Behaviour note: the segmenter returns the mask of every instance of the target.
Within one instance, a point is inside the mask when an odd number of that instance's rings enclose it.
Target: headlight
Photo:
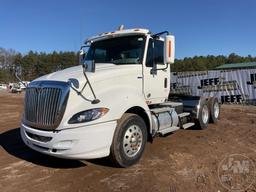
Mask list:
[[[82,123],[92,121],[97,119],[105,115],[109,110],[110,109],[104,108],[95,108],[97,109],[92,109],[83,111],[78,113],[74,115],[73,116],[68,122],[69,124]]]

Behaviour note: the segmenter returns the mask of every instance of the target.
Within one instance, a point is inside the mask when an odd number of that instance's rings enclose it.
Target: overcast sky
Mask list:
[[[256,0],[154,0],[112,0],[39,0],[0,0],[0,47],[7,48],[12,48],[22,53],[28,52],[29,50],[38,51],[50,52],[54,50],[61,51],[77,51],[85,38],[103,32],[115,30],[120,24],[124,24],[126,28],[131,28],[135,27],[148,28],[154,33],[167,30],[176,36],[176,57],[181,58],[199,55],[206,55],[210,54],[217,55],[222,54],[227,55],[234,52],[240,55],[246,55],[250,54],[256,57]]]

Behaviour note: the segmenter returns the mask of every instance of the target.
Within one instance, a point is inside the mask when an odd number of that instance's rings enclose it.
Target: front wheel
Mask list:
[[[132,165],[136,163],[141,157],[144,151],[145,146],[147,139],[147,129],[144,120],[139,116],[135,114],[125,113],[118,123],[113,139],[110,151],[110,157],[113,163],[118,166],[121,167],[127,167]]]

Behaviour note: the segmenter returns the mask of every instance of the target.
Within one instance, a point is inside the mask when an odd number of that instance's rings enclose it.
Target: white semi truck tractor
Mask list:
[[[81,48],[80,53],[81,65],[69,68],[46,75],[32,81],[26,89],[24,105],[24,113],[21,124],[21,136],[25,144],[35,150],[48,155],[70,159],[93,159],[109,156],[113,163],[120,167],[127,167],[134,164],[141,158],[147,141],[152,141],[154,137],[167,134],[180,129],[186,129],[193,126],[202,129],[208,127],[208,121],[217,122],[220,114],[220,106],[217,98],[213,97],[207,98],[196,96],[174,95],[170,92],[170,65],[174,62],[175,38],[166,31],[153,35],[149,30],[137,28],[133,29],[125,29],[121,28],[116,31],[104,33],[87,39]]]

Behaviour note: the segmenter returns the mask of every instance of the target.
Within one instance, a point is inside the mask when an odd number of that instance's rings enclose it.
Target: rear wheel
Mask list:
[[[220,105],[217,98],[215,97],[211,97],[208,101],[208,105],[210,116],[209,122],[210,121],[212,123],[217,123],[218,120],[220,116]]]
[[[132,165],[136,163],[141,157],[144,151],[145,146],[147,139],[147,131],[145,123],[143,119],[139,116],[135,114],[125,113],[121,119],[118,123],[113,139],[110,151],[110,157],[113,163],[118,166],[121,167],[127,167]]]
[[[208,107],[207,102],[206,100],[202,100],[200,104],[199,112],[198,117],[199,118],[195,120],[197,121],[195,122],[197,126],[199,129],[203,129],[207,128],[209,120],[209,111]]]

